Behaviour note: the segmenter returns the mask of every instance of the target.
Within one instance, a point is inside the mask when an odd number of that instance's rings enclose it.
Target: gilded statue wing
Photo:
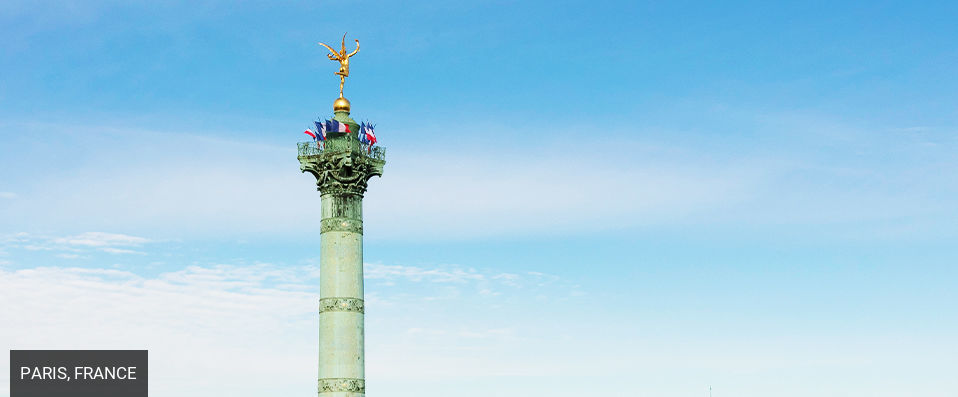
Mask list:
[[[334,59],[333,57],[334,55],[336,60],[339,60],[338,53],[329,46],[321,42],[317,44],[319,44],[323,46],[329,50],[332,54],[329,54],[330,59]]]

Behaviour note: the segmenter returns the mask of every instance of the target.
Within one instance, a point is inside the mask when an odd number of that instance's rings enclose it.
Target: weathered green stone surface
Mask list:
[[[318,393],[323,397],[359,397],[365,394],[364,365],[364,325],[362,223],[362,202],[369,178],[382,175],[386,151],[380,147],[368,148],[361,144],[354,133],[328,133],[325,147],[319,148],[315,142],[306,142],[298,144],[298,157],[302,171],[314,175],[317,181],[317,189],[321,192],[320,293],[320,308]],[[345,112],[337,112],[333,119],[349,124],[351,131],[358,131],[359,125]]]

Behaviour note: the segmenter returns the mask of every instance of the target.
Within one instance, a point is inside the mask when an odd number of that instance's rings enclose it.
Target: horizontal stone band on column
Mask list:
[[[352,298],[331,297],[333,298],[324,298],[320,299],[319,313],[332,311],[347,312],[353,312],[364,313],[364,299]]]
[[[364,379],[350,378],[320,378],[318,382],[318,387],[319,393],[330,392],[346,392],[365,393],[365,384]]]
[[[362,234],[363,230],[362,221],[357,219],[341,218],[326,218],[321,220],[321,233],[324,233],[328,231],[333,231],[352,232]]]

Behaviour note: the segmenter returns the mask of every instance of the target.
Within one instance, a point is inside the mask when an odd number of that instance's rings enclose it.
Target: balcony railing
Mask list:
[[[381,146],[377,146],[365,144],[361,144],[361,149],[365,152],[367,156],[376,160],[385,161],[385,156],[386,148]]]
[[[336,151],[349,150],[352,146],[350,140],[331,140],[323,142],[324,141],[317,142],[313,141],[301,142],[297,143],[298,157],[308,157],[319,156],[326,151]],[[376,160],[385,161],[385,147],[360,143],[359,148],[363,155]]]

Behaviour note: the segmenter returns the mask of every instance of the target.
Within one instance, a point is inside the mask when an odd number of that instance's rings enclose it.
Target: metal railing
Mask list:
[[[328,151],[337,151],[348,150],[353,147],[349,139],[343,140],[336,139],[327,141],[309,141],[297,143],[297,147],[298,157],[308,157],[319,156]],[[358,145],[362,154],[368,157],[376,160],[385,161],[385,148],[381,146],[370,145],[361,143]]]
[[[385,161],[385,156],[386,148],[381,146],[377,146],[366,144],[361,144],[361,148],[368,157],[378,160]]]
[[[311,141],[305,142],[298,142],[297,145],[298,157],[303,157],[318,156],[322,154],[323,150],[321,147],[322,143]]]

